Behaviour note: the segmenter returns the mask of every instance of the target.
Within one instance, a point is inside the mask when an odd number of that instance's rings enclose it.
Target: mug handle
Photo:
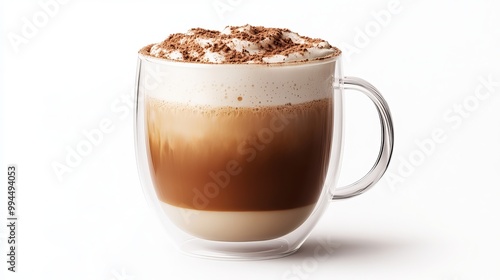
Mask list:
[[[381,144],[379,153],[374,165],[366,175],[357,181],[349,185],[336,189],[333,195],[331,195],[331,199],[334,200],[344,199],[360,195],[377,183],[387,169],[390,161],[393,150],[394,135],[393,130],[393,124],[392,119],[388,105],[378,90],[372,85],[363,79],[355,77],[345,77],[341,82],[341,86],[343,84],[345,90],[356,90],[361,92],[371,99],[377,109],[381,126]]]

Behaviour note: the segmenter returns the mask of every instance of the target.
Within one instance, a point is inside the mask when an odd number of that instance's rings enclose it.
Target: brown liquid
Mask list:
[[[331,98],[295,105],[253,108],[236,108],[232,107],[206,108],[173,104],[155,99],[148,98],[146,108],[147,133],[149,140],[149,156],[152,166],[151,171],[157,194],[161,201],[177,207],[201,210],[222,211],[263,211],[291,209],[315,204],[321,192],[328,167],[332,127],[332,115]]]

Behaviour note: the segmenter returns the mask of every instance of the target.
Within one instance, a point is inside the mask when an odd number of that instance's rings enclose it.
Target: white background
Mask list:
[[[456,280],[500,279],[499,175],[500,171],[500,5],[498,1],[356,0],[278,2],[238,0],[172,1],[42,1],[2,1],[0,5],[1,41],[1,187],[0,267],[2,279],[292,279],[427,279]],[[145,201],[137,174],[133,142],[131,104],[138,48],[162,40],[169,34],[197,27],[216,29],[245,23],[289,28],[302,34],[326,39],[344,50],[344,74],[362,77],[376,85],[390,104],[395,124],[395,150],[389,170],[376,187],[360,197],[332,204],[301,250],[292,256],[277,260],[250,262],[229,262],[198,259],[179,254],[167,241],[167,235]],[[375,110],[368,100],[358,94],[346,93],[346,143],[341,185],[353,181],[369,169],[377,153],[379,137],[378,121]],[[18,244],[16,273],[7,271],[6,173],[8,164],[16,164],[18,169]],[[86,139],[83,132],[99,128],[102,121],[111,123],[111,131],[81,161],[58,178],[52,165],[65,162],[70,150]],[[313,253],[326,242],[334,248],[325,258],[317,259]],[[491,80],[489,92],[480,80]],[[57,3],[45,11],[42,3]],[[458,106],[465,108],[460,116]]]

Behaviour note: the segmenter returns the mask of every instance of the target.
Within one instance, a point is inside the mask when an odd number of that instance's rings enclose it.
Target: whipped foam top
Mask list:
[[[262,63],[267,64],[310,61],[334,57],[340,55],[341,51],[337,48],[330,45],[327,41],[320,39],[315,39],[303,36],[284,28],[269,28],[258,26],[246,25],[242,26],[227,26],[222,32],[198,28],[191,29],[186,33],[179,33],[173,34],[160,43],[149,45],[140,50],[142,54],[165,59],[177,61],[218,64]]]

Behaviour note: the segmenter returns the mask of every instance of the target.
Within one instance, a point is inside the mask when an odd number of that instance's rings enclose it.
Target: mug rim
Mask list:
[[[266,68],[283,67],[283,68],[290,67],[313,66],[331,63],[335,62],[341,59],[342,53],[338,55],[330,57],[321,58],[317,58],[312,60],[300,61],[285,62],[271,63],[208,63],[194,62],[173,60],[162,58],[160,58],[138,52],[138,59],[154,63],[165,65],[187,67],[196,67],[205,68],[216,67],[220,68],[225,67],[262,68]]]

